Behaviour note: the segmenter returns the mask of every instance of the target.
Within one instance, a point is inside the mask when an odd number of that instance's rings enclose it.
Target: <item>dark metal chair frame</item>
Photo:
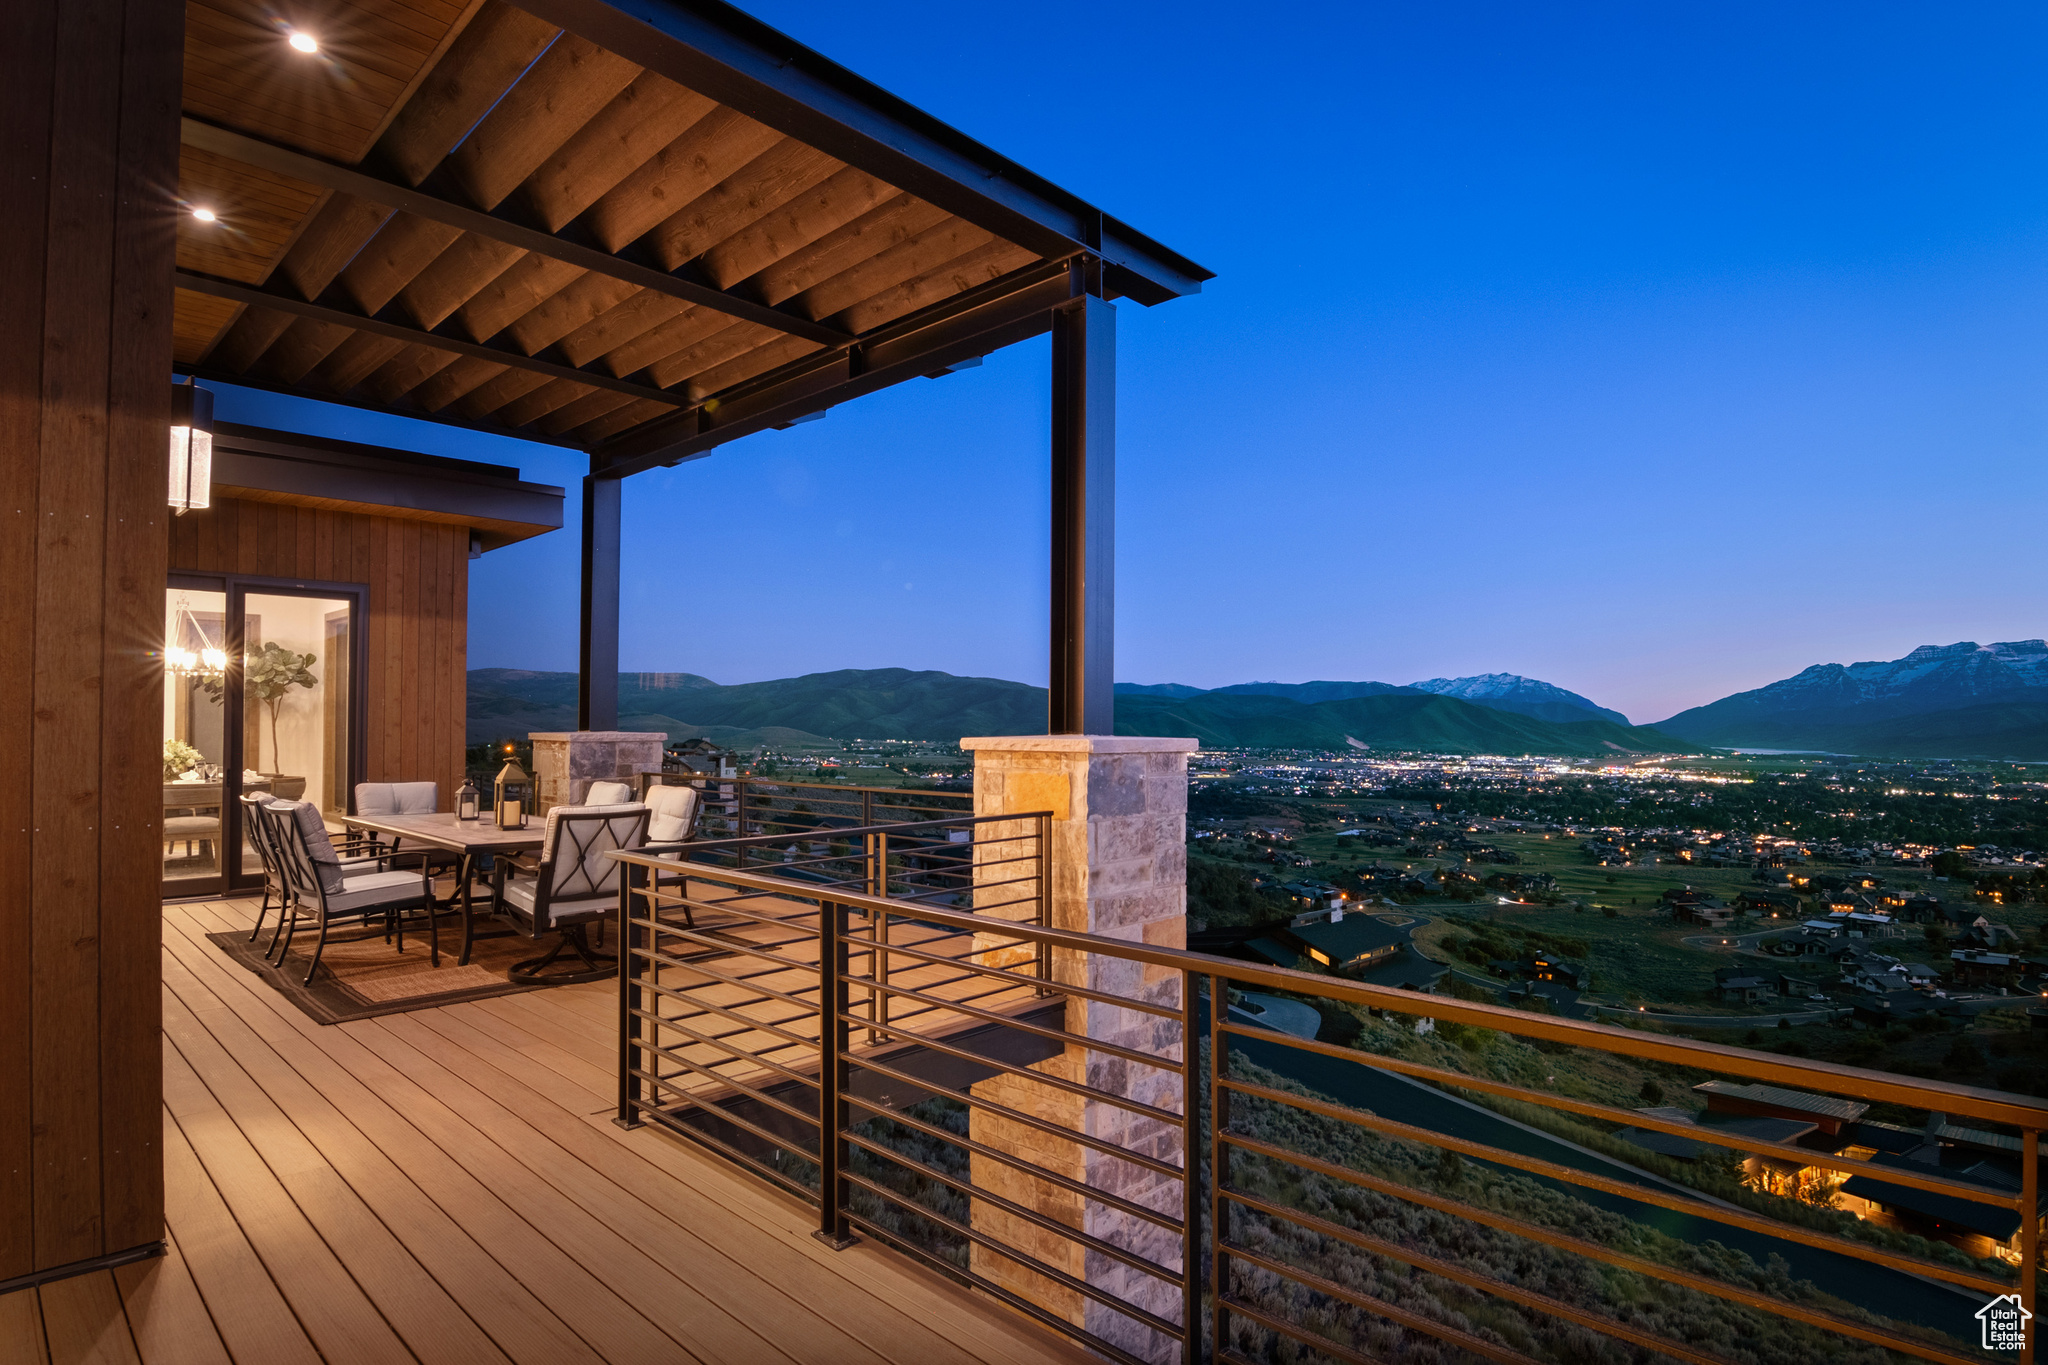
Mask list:
[[[567,984],[600,979],[615,972],[616,956],[593,951],[586,929],[592,921],[601,924],[614,912],[611,905],[556,919],[549,911],[554,902],[617,896],[622,865],[606,860],[604,873],[593,877],[588,862],[592,850],[607,851],[598,841],[611,840],[609,847],[631,852],[645,847],[650,812],[643,807],[559,814],[550,846],[543,848],[538,862],[529,866],[501,854],[493,869],[491,913],[537,941],[550,932],[560,937],[545,955],[517,963],[508,970],[508,979],[527,984]],[[530,913],[505,899],[508,878],[522,873],[535,877],[534,906]],[[581,971],[547,973],[565,950],[573,949],[583,966]],[[612,839],[613,822],[631,818],[633,824],[623,843]],[[555,868],[566,849],[573,863],[558,879]]]
[[[367,925],[374,919],[383,919],[387,942],[396,929],[399,951],[403,951],[404,914],[411,911],[424,911],[429,927],[432,965],[439,966],[437,911],[443,907],[433,892],[433,873],[422,854],[405,855],[420,858],[420,888],[415,894],[390,896],[359,907],[330,909],[327,891],[297,820],[285,812],[266,806],[257,811],[272,836],[292,896],[287,910],[280,913],[281,948],[276,943],[279,933],[272,937],[277,967],[282,969],[302,918],[315,920],[319,932],[304,984],[310,985],[317,972],[332,923],[354,921]],[[379,859],[379,870],[385,870],[383,863],[395,860],[389,856]]]

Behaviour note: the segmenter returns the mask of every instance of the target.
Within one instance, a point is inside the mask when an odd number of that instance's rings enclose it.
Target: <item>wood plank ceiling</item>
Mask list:
[[[180,215],[175,356],[181,368],[304,394],[590,447],[769,372],[1041,260],[1041,256],[500,0],[194,0],[187,5],[181,202],[216,219]],[[293,30],[318,39],[311,56],[287,44]]]

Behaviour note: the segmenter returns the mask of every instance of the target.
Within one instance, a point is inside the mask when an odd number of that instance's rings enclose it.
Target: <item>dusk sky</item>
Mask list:
[[[1136,682],[1426,678],[1505,670],[1545,679],[1647,722],[1823,661],[1893,658],[1920,644],[2031,638],[2048,632],[2039,531],[2048,502],[2048,12],[2035,5],[1844,5],[1098,4],[1078,24],[937,0],[745,0],[753,13],[1217,271],[1202,294],[1153,309],[1119,303],[1118,678]],[[1040,339],[941,381],[917,381],[627,484],[623,666],[739,682],[835,668],[900,666],[1044,682],[1046,653],[1048,348]],[[576,667],[576,512],[562,531],[473,565],[470,666]],[[575,487],[583,458],[560,450],[221,387],[219,417],[519,465],[527,478]]]

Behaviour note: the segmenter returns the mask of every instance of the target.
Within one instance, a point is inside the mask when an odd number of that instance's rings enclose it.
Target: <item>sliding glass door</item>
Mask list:
[[[261,885],[261,861],[240,818],[239,798],[250,791],[314,803],[331,824],[340,822],[361,769],[364,702],[357,681],[362,675],[364,589],[359,586],[233,577],[195,578],[175,576],[167,591],[164,657],[164,895],[225,894]]]

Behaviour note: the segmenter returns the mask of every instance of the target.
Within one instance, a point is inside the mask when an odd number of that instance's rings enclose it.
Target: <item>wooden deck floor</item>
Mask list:
[[[613,1126],[615,988],[600,982],[331,1026],[317,1024],[205,941],[205,934],[252,923],[254,903],[235,901],[165,907],[165,1148],[170,1256],[0,1297],[0,1361],[377,1365],[382,1362],[640,1365],[644,1362],[953,1362],[1004,1365],[1094,1357],[870,1243],[835,1253],[811,1239],[809,1211],[669,1135]]]

